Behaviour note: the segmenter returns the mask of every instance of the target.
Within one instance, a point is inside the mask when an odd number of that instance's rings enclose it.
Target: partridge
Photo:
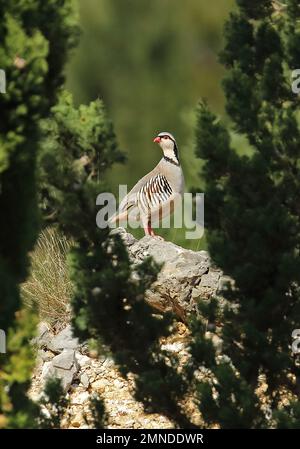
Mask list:
[[[165,132],[161,132],[155,137],[154,142],[159,144],[163,152],[163,157],[154,169],[137,182],[136,184],[120,203],[118,212],[110,220],[111,223],[119,222],[128,219],[133,219],[142,223],[146,235],[155,236],[152,226],[173,212],[177,200],[182,196],[184,187],[184,179],[182,169],[180,163],[176,141],[172,134]]]

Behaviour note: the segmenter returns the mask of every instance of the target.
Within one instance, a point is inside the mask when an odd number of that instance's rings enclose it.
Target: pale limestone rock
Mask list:
[[[61,385],[66,392],[70,387],[75,376],[78,371],[78,365],[75,358],[75,350],[64,350],[62,353],[53,358],[50,362],[46,362],[43,367],[41,377],[43,383],[45,384],[49,378],[57,378],[61,380]]]
[[[73,337],[71,325],[67,325],[64,329],[55,336],[48,344],[48,349],[49,349],[54,352],[60,352],[64,350],[65,349],[75,349],[79,347],[78,339]]]
[[[90,365],[91,365],[91,358],[85,355],[83,355],[78,352],[76,352],[75,355],[77,361],[80,367],[80,368],[84,368]]]
[[[86,373],[82,373],[84,374],[81,374],[80,379],[81,384],[86,388],[88,388],[90,383],[90,381],[88,375]]]
[[[130,257],[134,264],[138,264],[148,256],[152,256],[154,260],[163,265],[157,280],[147,292],[146,297],[147,301],[154,307],[162,312],[171,310],[184,320],[186,319],[187,315],[194,312],[197,300],[204,300],[209,298],[218,292],[223,272],[213,267],[208,253],[205,251],[194,251],[185,249],[173,243],[147,236],[137,240],[123,229],[118,227],[113,233],[119,233],[127,246]]]

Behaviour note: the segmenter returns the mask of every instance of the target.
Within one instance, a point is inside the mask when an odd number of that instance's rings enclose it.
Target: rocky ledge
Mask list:
[[[196,303],[198,299],[204,300],[209,298],[219,292],[226,282],[228,282],[228,278],[222,274],[221,270],[213,266],[208,253],[205,251],[194,251],[185,249],[173,243],[156,238],[146,236],[139,240],[137,240],[123,228],[117,228],[112,232],[119,234],[122,238],[128,249],[130,257],[134,264],[141,262],[146,256],[152,256],[155,261],[163,264],[157,280],[147,292],[146,299],[152,306],[162,312],[171,311],[175,312],[184,322],[188,314],[194,312]]]

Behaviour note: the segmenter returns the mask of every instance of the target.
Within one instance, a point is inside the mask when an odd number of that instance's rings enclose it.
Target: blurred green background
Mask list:
[[[196,104],[201,97],[206,98],[213,110],[219,114],[224,113],[224,99],[221,87],[223,69],[218,60],[218,53],[222,46],[224,21],[234,6],[234,0],[215,0],[211,2],[204,0],[103,0],[79,0],[82,33],[80,45],[71,58],[67,71],[67,86],[74,96],[76,104],[86,103],[97,98],[103,99],[114,123],[120,146],[127,156],[127,165],[115,166],[108,176],[110,185],[115,193],[119,184],[127,184],[130,189],[139,178],[152,169],[161,157],[161,149],[152,143],[153,137],[160,131],[169,131],[175,135],[178,144],[185,177],[187,191],[193,186],[200,186],[198,174],[200,170],[200,162],[193,155],[194,115]],[[158,232],[166,238],[186,247],[197,249],[205,247],[205,237],[199,241],[185,239],[183,230],[163,230]],[[133,231],[136,236],[142,235],[141,231]]]

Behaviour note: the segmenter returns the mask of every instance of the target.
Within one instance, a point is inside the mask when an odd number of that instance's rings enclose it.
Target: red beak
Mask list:
[[[155,143],[159,143],[161,140],[161,138],[157,136],[153,141]]]

